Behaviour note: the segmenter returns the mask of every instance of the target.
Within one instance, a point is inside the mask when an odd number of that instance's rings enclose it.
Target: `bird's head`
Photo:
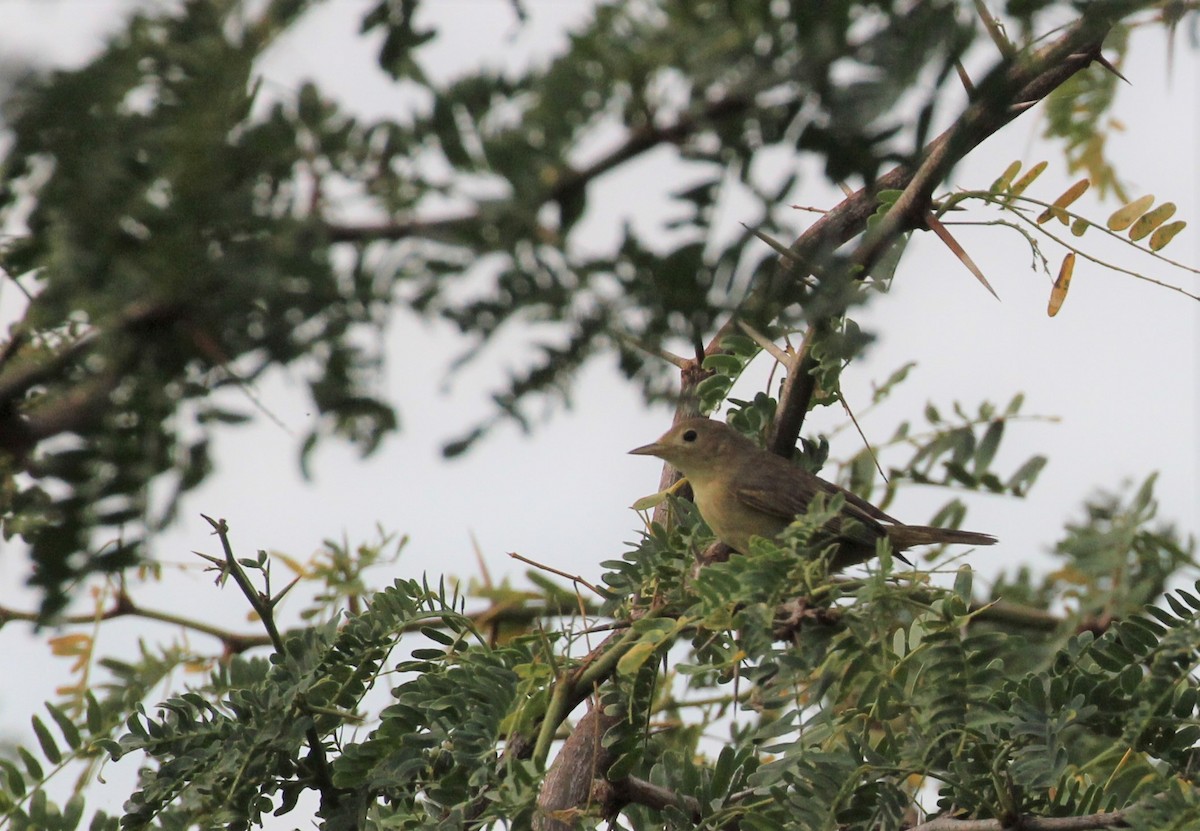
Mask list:
[[[702,418],[693,418],[679,422],[654,442],[631,450],[630,454],[655,456],[666,461],[690,479],[707,476],[728,465],[730,455],[740,446],[753,444],[724,423]]]

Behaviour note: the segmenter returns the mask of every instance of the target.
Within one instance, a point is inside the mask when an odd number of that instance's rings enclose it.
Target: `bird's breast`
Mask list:
[[[737,497],[736,489],[719,480],[689,480],[692,486],[694,502],[703,518],[718,539],[743,554],[748,550],[749,541],[752,536],[774,538],[789,524],[779,518],[761,512],[747,505]]]

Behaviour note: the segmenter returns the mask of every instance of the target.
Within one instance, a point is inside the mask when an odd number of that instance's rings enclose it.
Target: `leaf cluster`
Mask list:
[[[523,594],[543,609],[497,639],[483,635],[463,596],[420,581],[402,580],[372,594],[361,612],[287,633],[270,660],[232,655],[204,680],[147,707],[142,701],[187,653],[144,654],[138,663],[107,662],[110,693],[101,700],[88,693],[34,721],[37,744],[3,765],[5,817],[15,827],[78,828],[83,814],[82,791],[60,810],[46,795],[56,767],[109,754],[120,764],[142,755],[139,786],[126,803],[120,827],[250,826],[296,810],[305,791],[320,794],[322,828],[482,827],[496,821],[537,824],[549,745],[581,698],[594,694],[605,719],[603,777],[618,794],[666,793],[670,799],[598,802],[583,812],[597,817],[618,810],[631,827],[895,828],[917,816],[941,813],[979,818],[1052,817],[1128,809],[1144,829],[1166,828],[1164,801],[1189,817],[1198,812],[1193,792],[1176,784],[1190,776],[1197,721],[1200,590],[1158,591],[1191,562],[1192,547],[1156,521],[1151,479],[1127,500],[1099,496],[1057,546],[1065,565],[1037,586],[1022,572],[980,592],[965,566],[950,588],[940,588],[933,572],[902,571],[883,543],[877,566],[838,579],[827,571],[837,546],[823,529],[841,502],[816,500],[779,541],[758,540],[744,556],[694,569],[692,558],[712,537],[688,503],[678,499],[675,521],[650,527],[641,544],[608,565],[606,617],[617,631],[582,655],[580,634],[558,614],[561,588]],[[1044,614],[1066,596],[1076,609],[1047,629]],[[115,828],[117,820],[97,813],[92,828]]]
[[[3,368],[5,427],[6,477],[26,466],[38,480],[10,487],[3,506],[5,536],[20,534],[29,544],[51,611],[63,603],[62,585],[84,573],[120,569],[135,561],[145,534],[172,520],[179,497],[211,472],[211,428],[248,419],[214,391],[251,383],[270,368],[303,360],[312,370],[311,394],[330,427],[370,450],[395,420],[390,410],[363,392],[373,362],[353,334],[356,327],[372,322],[381,299],[369,285],[347,281],[335,270],[322,227],[295,212],[297,177],[304,161],[302,126],[312,107],[278,104],[256,117],[255,61],[267,32],[234,27],[232,3],[188,3],[176,14],[137,14],[88,67],[27,80],[5,107],[11,140],[0,179],[0,212],[23,217],[29,231],[6,244],[0,265],[31,299],[25,318],[14,330]],[[74,438],[43,450],[40,440],[66,433]],[[158,511],[149,496],[152,482],[167,496]],[[277,29],[291,21],[264,19]]]

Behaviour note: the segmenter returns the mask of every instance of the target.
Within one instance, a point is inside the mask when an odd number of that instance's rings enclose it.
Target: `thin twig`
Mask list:
[[[224,555],[224,569],[234,580],[265,628],[273,646],[279,655],[286,655],[283,640],[274,619],[274,610],[269,598],[255,589],[235,555],[228,534],[228,526],[224,519],[214,519],[206,515],[200,515],[212,526],[221,543]]]
[[[1009,59],[1016,57],[1016,49],[1006,36],[998,22],[988,9],[982,0],[973,0],[976,10],[989,36],[1003,57]]]
[[[228,525],[224,519],[217,520],[203,514],[203,518],[212,526],[221,543],[225,558],[225,572],[231,575],[264,626],[278,657],[284,659],[288,654],[274,618],[274,604],[269,592],[261,593],[254,588],[234,553],[228,534]],[[341,797],[339,789],[333,784],[332,773],[323,742],[314,723],[310,723],[304,732],[309,750],[308,759],[314,786],[320,794],[323,808],[331,809],[339,804]],[[304,707],[298,700],[295,706]],[[211,561],[216,558],[205,557]]]
[[[843,392],[839,396],[839,400],[872,459],[877,470],[885,483],[889,482],[888,478],[882,467],[880,462],[870,442],[866,436],[848,403]]]
[[[571,581],[573,583],[583,585],[600,597],[606,598],[607,594],[586,579],[579,575],[574,575],[536,561],[515,552],[509,552],[510,557],[525,563],[539,569]]]
[[[663,125],[652,124],[630,130],[622,143],[607,154],[581,170],[564,169],[557,172],[557,182],[544,193],[542,204],[566,201],[588,186],[590,182],[622,164],[663,144],[680,142],[713,122],[736,117],[751,107],[755,100],[752,95],[737,93],[707,103],[697,114],[683,114],[671,124]],[[395,241],[413,237],[432,238],[453,235],[459,228],[475,228],[481,219],[479,212],[474,211],[437,220],[412,219],[391,223],[355,226],[332,224],[325,226],[331,241],[359,243],[381,240]]]

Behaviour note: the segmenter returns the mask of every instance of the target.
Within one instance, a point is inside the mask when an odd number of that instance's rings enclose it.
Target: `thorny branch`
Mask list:
[[[747,296],[742,309],[751,311],[769,307],[791,282],[809,277],[822,253],[833,251],[862,233],[877,206],[876,194],[883,189],[903,191],[880,225],[863,239],[849,257],[849,265],[861,267],[864,275],[902,234],[924,227],[924,214],[934,190],[956,164],[974,148],[1099,57],[1102,43],[1116,17],[1090,13],[1079,20],[1054,42],[1024,59],[1005,59],[977,86],[975,98],[954,124],[923,148],[917,168],[902,164],[842,201],[801,234],[789,248],[790,254],[779,258],[776,278],[761,284]],[[816,361],[807,354],[780,397],[771,449],[787,457],[794,447],[814,393]],[[705,355],[721,352],[721,340],[737,325],[733,317],[722,326],[705,347]],[[810,331],[818,335],[830,327],[835,315],[810,321]],[[696,383],[684,373],[680,401],[688,401]]]

